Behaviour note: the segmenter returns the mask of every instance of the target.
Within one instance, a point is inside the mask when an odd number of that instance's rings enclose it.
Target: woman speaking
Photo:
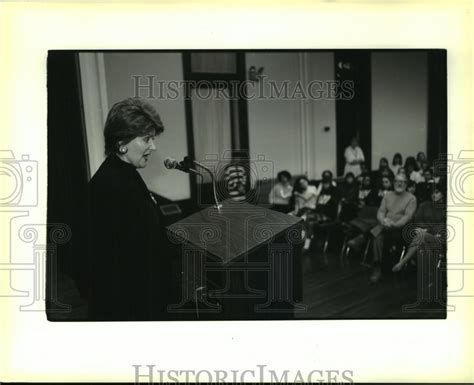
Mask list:
[[[156,149],[154,140],[164,129],[161,119],[153,107],[138,98],[129,98],[114,105],[108,114],[104,129],[105,151],[107,157],[89,183],[89,231],[90,253],[89,273],[90,278],[88,295],[90,318],[94,320],[140,320],[163,319],[166,311],[165,296],[167,289],[166,277],[167,269],[163,251],[163,238],[161,234],[155,203],[137,169],[146,167],[149,158]]]

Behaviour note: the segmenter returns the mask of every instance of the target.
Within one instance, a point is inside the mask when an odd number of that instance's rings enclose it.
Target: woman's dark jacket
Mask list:
[[[110,155],[103,163],[89,183],[89,262],[89,287],[88,294],[90,317],[96,320],[148,320],[165,318],[166,300],[169,284],[167,280],[169,273],[168,253],[166,251],[166,240],[161,231],[156,206],[143,180],[133,165],[124,162],[115,155]]]

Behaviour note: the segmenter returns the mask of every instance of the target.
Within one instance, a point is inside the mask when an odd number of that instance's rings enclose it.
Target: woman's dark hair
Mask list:
[[[380,187],[382,188],[383,183],[383,179],[388,179],[391,185],[391,190],[393,187],[393,181],[394,183],[393,179],[390,174],[386,173],[383,173],[380,179]]]
[[[418,152],[417,155],[416,160],[419,161],[425,160],[427,159],[425,153],[422,151]],[[420,159],[421,155],[422,155],[424,159]]]
[[[392,165],[396,165],[397,164],[402,165],[403,163],[403,159],[401,153],[395,153],[392,160]],[[397,162],[397,163],[394,162],[398,161]]]
[[[333,177],[333,173],[329,170],[324,170],[322,173],[322,179],[325,180],[332,180]]]
[[[418,165],[414,157],[413,156],[409,156],[408,158],[407,156],[404,167],[407,172],[408,167],[411,166],[415,172],[419,170]]]
[[[108,114],[104,129],[105,149],[106,155],[117,153],[121,144],[125,144],[137,137],[151,134],[156,135],[161,134],[164,130],[163,124],[159,115],[153,107],[138,97],[126,99],[113,105]]]
[[[292,177],[289,171],[284,170],[279,172],[278,172],[277,176],[277,180],[281,182],[282,178],[284,177],[288,179],[289,180],[291,180]]]
[[[416,187],[416,182],[412,180],[408,179],[407,182],[407,189],[414,186]]]
[[[372,190],[373,186],[373,183],[372,178],[370,174],[371,173],[363,173],[360,175],[362,179],[361,184],[362,187],[364,184],[364,180],[367,178],[369,178],[370,182],[369,186]]]
[[[344,177],[344,178],[346,181],[349,177],[353,177],[351,178],[355,179],[355,177],[354,173],[350,172],[347,172]]]
[[[385,163],[387,166],[388,168],[389,164],[388,159],[385,157],[381,157],[379,161],[379,170],[380,168],[380,163],[385,162]]]
[[[294,191],[301,193],[303,192],[303,191],[300,186],[301,179],[302,180],[306,180],[309,184],[309,181],[307,177],[305,176],[300,176],[295,180],[293,190]]]
[[[438,182],[433,185],[433,192],[437,190],[443,194],[444,200],[446,200],[447,192],[447,187],[446,180],[443,178],[441,178]]]

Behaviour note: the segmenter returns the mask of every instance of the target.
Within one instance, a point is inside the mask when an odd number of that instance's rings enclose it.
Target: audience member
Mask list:
[[[418,251],[427,248],[431,250],[440,249],[444,241],[442,237],[444,236],[446,227],[446,202],[445,198],[446,192],[446,187],[442,183],[434,185],[430,201],[423,202],[416,212],[413,225],[417,226],[414,233],[416,235],[409,245],[406,253],[402,259],[393,267],[392,271],[397,272],[401,270],[413,257]]]
[[[295,180],[293,191],[294,209],[290,214],[298,216],[304,219],[306,231],[304,249],[305,251],[309,250],[314,234],[313,233],[313,229],[316,217],[315,212],[318,194],[315,186],[309,185],[309,181],[307,177],[301,176]]]
[[[360,175],[362,171],[361,170],[360,164],[365,161],[365,158],[362,149],[358,145],[358,141],[356,137],[352,138],[351,143],[345,150],[344,155],[346,163],[345,165],[344,174],[345,176],[348,172],[352,172],[356,177]]]
[[[381,263],[384,251],[384,245],[387,241],[394,242],[401,242],[401,230],[412,219],[416,209],[416,199],[414,195],[406,191],[407,184],[407,180],[404,176],[398,175],[395,179],[394,190],[385,194],[377,213],[378,225],[370,230],[374,240],[373,245],[373,252],[374,268],[370,279],[372,283],[377,283],[381,276]]]
[[[292,176],[288,171],[284,170],[285,171],[280,171],[277,175],[277,179],[278,181],[273,187],[269,194],[269,203],[273,205],[272,208],[278,211],[283,212],[290,212],[289,202],[293,191],[293,187],[290,183]]]
[[[392,180],[394,177],[394,175],[392,171],[389,166],[389,164],[387,158],[383,157],[382,157],[379,162],[379,166],[378,170],[374,171],[372,174],[372,180],[375,185],[375,186],[379,187],[381,184],[382,178],[385,176],[389,176]]]
[[[409,180],[413,180],[416,184],[417,183],[421,182],[422,178],[421,173],[420,175],[418,164],[414,157],[410,156],[406,158],[404,169]]]
[[[337,189],[333,183],[332,177],[332,173],[325,171],[323,174],[323,178],[320,184],[320,192],[318,195],[315,211],[316,215],[315,219],[316,223],[321,223],[336,219],[338,206],[338,193]]]
[[[422,164],[423,162],[427,162],[427,159],[425,153],[422,151],[421,151],[417,153],[416,160],[419,169],[421,169],[422,168]]]
[[[398,174],[398,172],[399,168],[403,166],[403,161],[401,153],[395,153],[395,154],[393,157],[391,168],[392,171],[394,176]]]
[[[357,215],[358,203],[358,198],[359,188],[353,173],[350,172],[345,175],[344,182],[340,185],[339,190],[340,201],[339,208],[339,219],[342,221],[348,221],[352,219]]]

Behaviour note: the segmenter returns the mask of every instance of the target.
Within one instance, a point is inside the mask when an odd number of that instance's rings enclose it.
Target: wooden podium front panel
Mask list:
[[[292,319],[295,311],[304,311],[304,306],[300,304],[302,293],[301,251],[302,243],[302,219],[240,202],[239,206],[225,205],[220,213],[213,209],[207,209],[169,227],[176,242],[181,244],[181,300],[173,307],[169,308],[170,313],[177,313],[177,319],[250,320],[265,319]]]

